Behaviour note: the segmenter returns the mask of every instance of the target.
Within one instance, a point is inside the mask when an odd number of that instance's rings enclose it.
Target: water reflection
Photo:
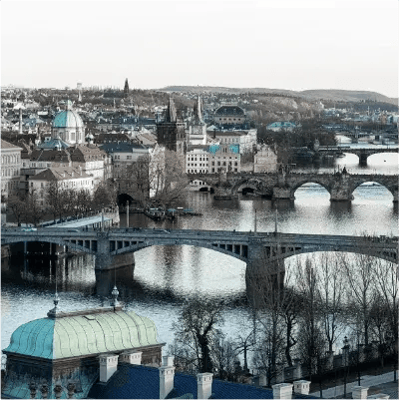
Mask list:
[[[241,327],[248,309],[244,306],[236,307],[246,301],[245,263],[230,256],[207,249],[190,246],[155,246],[135,252],[135,264],[113,271],[95,272],[93,256],[82,255],[51,262],[45,262],[39,259],[14,258],[2,262],[2,347],[7,347],[12,332],[21,324],[35,318],[43,318],[52,306],[57,269],[57,283],[61,296],[60,304],[66,311],[98,306],[108,302],[111,290],[116,281],[120,294],[120,299],[125,302],[128,308],[150,317],[156,322],[162,341],[172,341],[171,325],[178,315],[181,305],[185,299],[196,294],[203,296],[223,298],[232,305],[232,309],[227,311],[229,318],[224,330],[232,333]],[[303,233],[350,234],[363,232],[398,235],[398,208],[393,206],[392,196],[387,190],[375,185],[361,186],[354,192],[354,202],[330,202],[328,193],[319,186],[305,185],[296,190],[295,201],[272,202],[266,199],[241,196],[236,201],[215,201],[209,193],[190,193],[182,205],[202,214],[202,217],[181,217],[174,222],[168,221],[159,224],[140,214],[130,214],[129,225],[133,227],[197,228],[214,230],[219,229],[243,231],[254,230],[254,223],[257,218],[257,231],[275,231],[275,206],[277,210],[278,231],[282,232]],[[121,215],[121,227],[126,225],[126,215]]]

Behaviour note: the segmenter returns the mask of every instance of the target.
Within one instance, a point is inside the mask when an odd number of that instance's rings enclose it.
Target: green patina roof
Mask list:
[[[53,127],[58,128],[79,128],[84,126],[82,119],[76,111],[72,110],[64,110],[66,111],[62,111],[56,115],[53,121]]]
[[[128,312],[121,310],[82,314],[72,313],[68,315],[55,318],[45,318],[34,320],[22,325],[13,332],[10,345],[3,351],[48,359],[59,359],[94,354],[120,351],[150,345],[158,344],[155,323],[148,318],[139,316],[132,311]]]

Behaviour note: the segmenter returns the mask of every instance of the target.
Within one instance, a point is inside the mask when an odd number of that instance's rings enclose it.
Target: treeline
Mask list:
[[[328,361],[345,346],[351,352],[356,352],[360,357],[348,361],[358,365],[360,359],[371,360],[373,349],[378,349],[379,357],[382,361],[391,354],[397,360],[399,310],[398,287],[398,265],[364,254],[351,256],[341,253],[334,255],[326,253],[318,257],[309,257],[304,261],[298,259],[296,265],[288,267],[282,282],[282,265],[270,266],[263,259],[248,277],[248,285],[251,289],[253,299],[257,300],[252,306],[247,319],[241,322],[241,333],[234,338],[223,334],[221,328],[224,322],[224,304],[217,301],[198,299],[190,300],[183,306],[179,319],[174,325],[175,340],[170,349],[178,369],[189,371],[212,372],[222,379],[246,381],[250,366],[266,376],[268,385],[273,384],[283,368],[293,366],[295,360],[305,366],[309,376],[322,376],[328,373],[333,366]],[[243,366],[239,365],[242,358]]]
[[[34,190],[24,193],[16,191],[11,193],[7,200],[7,208],[13,215],[19,227],[23,223],[37,226],[42,222],[50,219],[59,220],[63,220],[69,217],[83,217],[100,211],[104,208],[115,204],[116,198],[116,192],[114,186],[111,182],[105,182],[101,183],[93,194],[86,190],[75,190],[71,188],[64,188],[55,182],[52,182],[39,193]]]
[[[259,127],[257,132],[258,142],[262,144],[266,144],[277,150],[280,162],[285,163],[289,163],[294,162],[296,153],[296,148],[304,147],[310,150],[314,150],[314,145],[318,139],[319,145],[336,145],[336,140],[335,133],[327,131],[322,127],[322,121],[318,119],[310,119],[308,120],[302,120],[300,126],[290,131],[281,130],[276,132],[267,129],[265,125]]]

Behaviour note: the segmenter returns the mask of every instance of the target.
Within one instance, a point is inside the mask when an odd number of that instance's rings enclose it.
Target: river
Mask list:
[[[112,287],[116,281],[120,294],[120,300],[124,302],[127,308],[155,320],[159,334],[159,340],[168,344],[173,340],[172,323],[176,321],[183,301],[195,294],[206,297],[225,299],[228,304],[225,313],[224,332],[233,337],[252,328],[246,303],[245,263],[241,261],[211,250],[189,246],[156,246],[135,252],[136,265],[113,272],[95,273],[93,257],[86,255],[74,256],[55,263],[31,260],[25,267],[22,258],[7,260],[2,263],[2,289],[1,294],[2,308],[2,349],[8,346],[12,332],[21,324],[36,318],[43,318],[52,307],[56,273],[61,306],[65,311],[96,307],[107,302]],[[295,233],[358,234],[366,232],[379,235],[388,234],[398,235],[398,209],[392,203],[393,197],[387,189],[372,183],[359,187],[354,193],[354,201],[350,204],[329,202],[329,193],[320,186],[312,184],[302,186],[295,192],[296,200],[292,202],[278,203],[277,221],[279,231]],[[218,229],[250,231],[257,227],[257,231],[273,231],[275,226],[275,210],[270,200],[239,195],[238,201],[215,201],[211,194],[190,192],[182,206],[191,208],[203,216],[181,217],[176,223],[164,222],[162,226],[171,228]],[[398,173],[398,154],[380,154],[369,157],[367,167],[359,168],[357,156],[349,154],[330,165],[321,167],[320,172],[331,171],[338,167],[361,173]],[[129,226],[153,227],[161,225],[142,215],[131,214]],[[126,226],[126,215],[121,213],[121,226]]]

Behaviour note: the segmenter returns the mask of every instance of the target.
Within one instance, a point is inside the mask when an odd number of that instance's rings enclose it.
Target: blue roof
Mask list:
[[[108,308],[104,307],[93,311],[87,310],[61,314],[56,319],[48,318],[36,319],[20,326],[12,334],[10,344],[3,352],[47,359],[58,359],[127,350],[150,345],[159,345],[155,323],[148,318],[142,317],[131,311],[119,310],[115,311],[112,307]]]
[[[52,359],[53,357],[53,339],[55,320],[47,318],[42,318],[31,321],[20,326],[13,332],[9,346],[2,351],[10,352],[43,358]]]
[[[84,126],[82,119],[76,111],[72,110],[64,110],[66,111],[62,111],[55,116],[52,126],[56,128],[80,128]]]
[[[128,399],[154,399],[159,398],[159,372],[158,368],[147,367],[139,365],[122,364],[106,384],[95,384],[90,391],[88,395],[89,398]],[[214,379],[212,385],[212,398],[233,399],[273,399],[273,394],[271,389],[266,389],[250,385],[235,383]],[[191,394],[196,400],[197,396],[197,381],[196,376],[176,372],[174,380],[174,388],[170,393],[167,398],[176,398]]]

